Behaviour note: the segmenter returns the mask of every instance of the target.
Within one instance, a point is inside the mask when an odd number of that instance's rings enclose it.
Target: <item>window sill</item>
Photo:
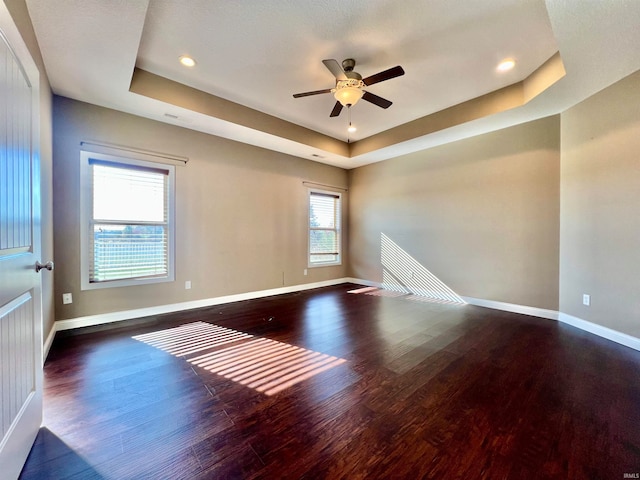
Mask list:
[[[98,282],[89,283],[88,281],[83,281],[81,287],[81,291],[90,290],[109,288],[126,287],[146,285],[153,284],[173,282],[174,280],[173,276],[169,276],[165,277],[161,277],[144,279],[128,279]]]
[[[315,268],[328,267],[341,266],[342,264],[342,262],[337,262],[333,263],[313,264],[309,264],[308,263],[307,268]]]

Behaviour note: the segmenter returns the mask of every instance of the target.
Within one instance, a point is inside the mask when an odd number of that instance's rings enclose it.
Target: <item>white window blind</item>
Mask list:
[[[341,237],[340,233],[341,205],[341,195],[336,193],[310,190],[309,195],[309,265],[314,266],[339,264],[341,260]]]
[[[88,263],[88,284],[115,282],[130,279],[140,280],[169,278],[171,269],[170,260],[170,190],[169,186],[171,167],[141,165],[141,162],[130,163],[104,159],[88,158],[89,185],[91,190],[87,241]]]

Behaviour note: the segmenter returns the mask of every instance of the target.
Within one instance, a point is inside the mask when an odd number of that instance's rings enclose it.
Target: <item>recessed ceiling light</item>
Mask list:
[[[497,70],[503,72],[509,71],[510,70],[514,68],[516,62],[512,59],[505,59],[497,66]]]
[[[184,55],[179,57],[179,60],[181,64],[187,67],[192,67],[196,65],[196,61],[192,58],[188,56]]]

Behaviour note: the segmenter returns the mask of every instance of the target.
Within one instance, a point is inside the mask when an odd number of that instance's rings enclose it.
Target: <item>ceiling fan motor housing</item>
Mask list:
[[[354,59],[346,59],[341,63],[344,71],[344,75],[349,79],[358,80],[362,80],[362,76],[357,72],[353,70],[356,63]]]
[[[352,72],[355,66],[356,62],[354,59],[351,58],[343,60],[342,65],[344,72]]]

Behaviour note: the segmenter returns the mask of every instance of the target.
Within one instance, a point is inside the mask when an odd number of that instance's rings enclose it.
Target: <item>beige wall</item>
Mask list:
[[[562,114],[561,207],[560,306],[561,312],[640,338],[640,72],[637,72],[577,105]],[[591,306],[582,306],[582,294],[591,294]]]
[[[52,207],[53,203],[52,190],[52,95],[44,65],[26,5],[25,0],[4,0],[11,15],[40,72],[40,125],[41,189],[41,227],[42,243],[41,256],[43,262],[53,259],[53,218]],[[42,278],[43,314],[43,333],[45,341],[51,331],[55,319],[54,308],[54,272],[43,272]]]
[[[459,295],[554,310],[558,309],[559,199],[560,138],[558,115],[356,169],[350,172],[350,276],[382,282],[381,234],[385,235]]]
[[[55,98],[55,206],[56,314],[59,319],[166,304],[279,287],[293,285],[349,276],[382,282],[381,234],[385,235],[460,295],[555,310],[640,338],[640,286],[638,245],[640,241],[640,159],[640,73],[635,73],[562,114],[360,168],[351,172],[62,98]],[[177,278],[175,283],[80,292],[78,209],[79,153],[81,140],[95,140],[187,156],[191,159],[187,167],[178,167],[178,233]],[[301,180],[349,187],[344,211],[350,211],[348,253],[343,266],[310,270],[306,278],[306,192]],[[43,194],[51,198],[46,176],[51,172],[47,142],[51,127],[47,114],[48,87],[43,93]],[[74,305],[63,306],[59,300],[63,292],[74,293]],[[51,224],[44,208],[45,253]],[[8,1],[21,19],[23,1]],[[592,295],[592,306],[582,306],[582,293]],[[193,290],[184,291],[184,280],[192,280]],[[45,332],[52,325],[49,312]],[[24,29],[24,18],[16,22]]]
[[[56,281],[56,317],[61,319],[196,300],[340,278],[346,275],[346,254],[342,266],[308,269],[308,277],[302,274],[307,265],[307,188],[302,184],[303,180],[343,187],[347,187],[347,174],[344,170],[115,111],[55,96],[54,103],[54,198]],[[176,281],[171,283],[80,291],[79,180],[80,142],[90,140],[190,157],[187,166],[176,166],[177,191],[176,196],[177,237],[176,242]],[[68,292],[73,294],[74,304],[62,305],[61,294]],[[184,290],[185,280],[192,281],[192,290]],[[348,212],[348,193],[343,211]]]

